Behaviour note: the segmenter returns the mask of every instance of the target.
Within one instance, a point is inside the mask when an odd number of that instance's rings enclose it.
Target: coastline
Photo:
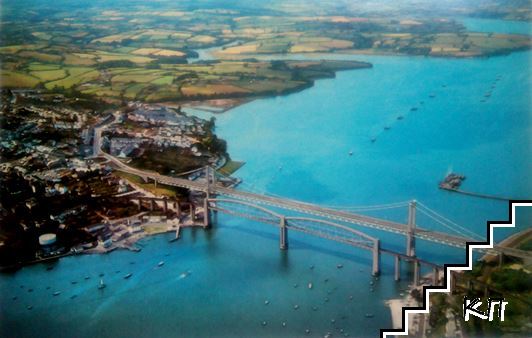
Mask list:
[[[430,274],[425,274],[421,280],[420,285],[416,286],[412,284],[408,286],[407,293],[401,298],[395,298],[387,300],[385,303],[389,308],[392,316],[392,328],[397,329],[402,328],[403,320],[403,313],[402,308],[405,307],[420,306],[421,304],[415,300],[413,296],[414,290],[417,290],[424,298],[423,287],[433,285],[428,281],[432,280]],[[532,239],[532,226],[519,232],[510,235],[497,244],[498,246],[507,247],[514,247],[524,242],[524,241]],[[420,327],[415,326],[414,317],[416,316],[409,316],[409,323],[410,333],[419,334]],[[488,262],[497,260],[499,257],[487,253],[477,260],[477,262],[484,261]],[[440,271],[439,279],[443,278]]]

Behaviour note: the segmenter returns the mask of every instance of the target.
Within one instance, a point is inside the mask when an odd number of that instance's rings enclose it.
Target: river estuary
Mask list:
[[[507,219],[508,206],[506,202],[468,197],[438,190],[438,182],[451,170],[466,175],[465,190],[519,198],[532,197],[531,106],[530,52],[518,52],[510,55],[490,58],[454,59],[396,56],[334,56],[371,62],[374,68],[339,72],[335,78],[316,81],[314,87],[292,95],[256,100],[216,116],[217,134],[227,141],[232,158],[247,162],[236,174],[244,180],[241,189],[267,193],[325,205],[348,206],[384,204],[415,199],[478,234],[484,235],[487,220]],[[173,234],[155,236],[141,241],[141,253],[117,251],[107,255],[83,255],[60,259],[49,272],[44,265],[28,266],[14,273],[0,275],[0,337],[138,337],[323,336],[329,331],[336,336],[376,336],[380,328],[391,325],[391,317],[385,301],[399,296],[408,286],[408,277],[397,283],[393,281],[393,262],[383,256],[381,277],[376,280],[371,276],[371,256],[368,252],[301,234],[289,233],[290,249],[283,253],[278,248],[278,233],[275,227],[221,215],[211,231],[185,229],[179,242],[168,243]],[[417,256],[437,262],[462,262],[465,256],[460,250],[420,241],[417,247]],[[404,237],[362,229],[369,234],[380,236],[384,247],[404,250]],[[367,213],[399,221],[406,221],[406,208]],[[418,225],[442,231],[447,231],[420,214]],[[496,29],[498,22],[475,20],[474,25],[485,30]],[[530,226],[531,214],[523,212],[519,221]],[[97,288],[101,273],[107,286],[103,291]],[[127,273],[134,274],[128,279],[122,278]]]

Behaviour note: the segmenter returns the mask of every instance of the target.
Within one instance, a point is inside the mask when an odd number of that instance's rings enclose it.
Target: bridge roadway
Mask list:
[[[141,177],[145,179],[150,179],[163,184],[180,187],[197,191],[207,192],[209,190],[210,193],[232,197],[241,200],[298,212],[352,224],[399,234],[407,235],[409,227],[405,224],[328,208],[321,207],[317,205],[285,198],[272,197],[234,189],[217,185],[208,186],[206,182],[187,180],[189,179],[178,178],[161,175],[157,173],[136,169],[125,164],[114,157],[100,150],[99,155],[104,157],[117,166],[121,170]],[[464,248],[467,241],[475,241],[474,239],[457,236],[416,227],[414,235],[416,238],[460,248]],[[509,256],[530,259],[532,258],[532,253],[526,251],[510,248],[495,246],[494,251],[503,253]]]

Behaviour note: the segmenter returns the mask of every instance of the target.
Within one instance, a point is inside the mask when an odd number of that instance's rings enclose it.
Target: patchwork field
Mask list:
[[[530,48],[530,36],[467,32],[459,22],[448,19],[421,19],[403,15],[388,17],[369,16],[363,17],[347,13],[330,14],[306,12],[306,7],[293,12],[293,8],[281,7],[277,14],[260,15],[236,10],[218,9],[211,11],[171,8],[164,12],[134,5],[127,9],[80,12],[66,10],[49,22],[34,16],[39,12],[37,4],[35,9],[27,10],[27,17],[21,16],[10,25],[4,25],[0,35],[1,87],[6,88],[40,88],[68,95],[76,95],[80,92],[106,101],[135,100],[152,102],[194,100],[224,99],[283,94],[309,87],[314,79],[333,76],[335,71],[370,66],[361,63],[259,61],[259,57],[275,59],[275,55],[314,53],[377,53],[419,55],[445,57],[465,57],[494,55]],[[212,55],[218,59],[190,64],[188,58],[197,55],[196,49],[219,47]]]

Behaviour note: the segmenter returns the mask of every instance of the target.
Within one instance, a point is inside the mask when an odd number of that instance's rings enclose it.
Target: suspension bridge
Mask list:
[[[374,275],[380,272],[380,254],[388,254],[395,257],[395,278],[399,279],[401,260],[414,263],[414,280],[417,284],[421,264],[430,267],[434,270],[434,284],[436,284],[438,271],[442,268],[435,264],[418,258],[415,251],[416,240],[423,240],[459,248],[465,248],[466,242],[483,241],[483,237],[452,221],[421,203],[414,201],[359,207],[350,207],[324,206],[295,200],[275,195],[236,189],[227,184],[232,178],[220,174],[210,167],[201,168],[184,174],[189,175],[198,172],[200,178],[193,180],[186,178],[162,175],[157,173],[133,168],[104,152],[99,152],[100,156],[105,158],[120,170],[143,178],[146,182],[151,181],[155,183],[184,188],[202,193],[203,226],[210,227],[210,212],[220,212],[257,221],[276,225],[279,229],[279,247],[284,250],[288,248],[288,230],[298,231],[372,251],[373,266],[372,271]],[[379,239],[354,228],[353,226],[370,228],[402,235],[406,237],[406,253],[401,253],[381,248]],[[408,222],[402,223],[361,214],[366,211],[376,211],[403,208],[408,209]],[[532,255],[528,251],[496,246],[491,252],[495,254],[530,259]],[[444,227],[446,231],[436,231],[418,226],[416,219],[419,213]],[[195,217],[195,206],[191,209],[191,218]]]

